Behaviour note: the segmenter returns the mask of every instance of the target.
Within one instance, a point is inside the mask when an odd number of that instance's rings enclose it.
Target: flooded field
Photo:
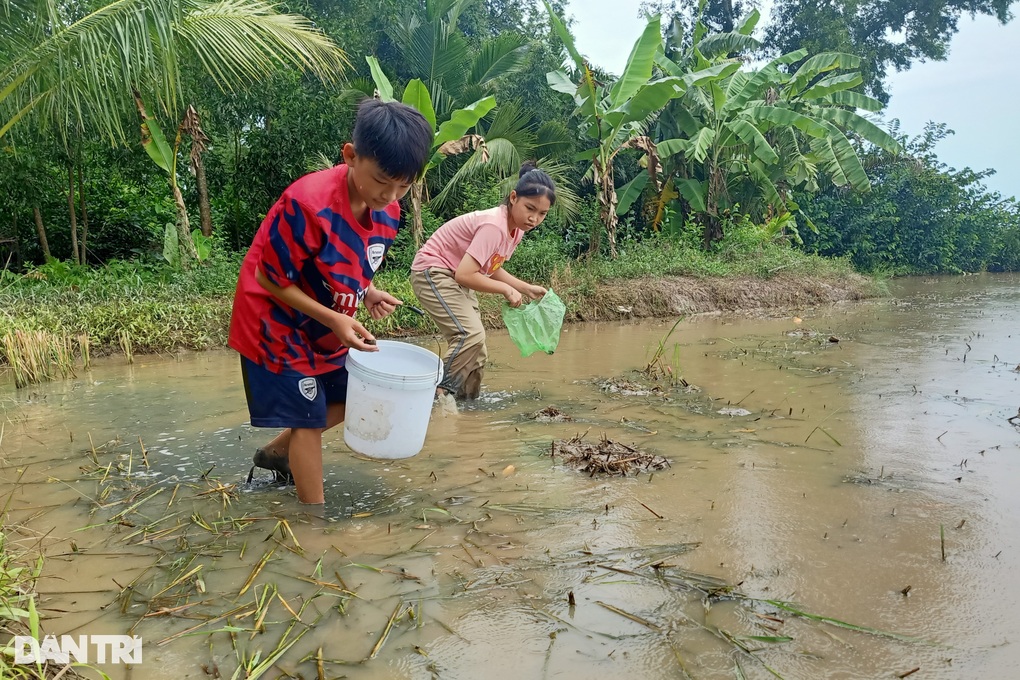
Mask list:
[[[272,434],[249,428],[236,355],[227,351],[180,357],[110,358],[76,379],[18,390],[0,386],[0,487],[10,541],[45,554],[40,604],[47,633],[74,635],[133,633],[144,639],[144,661],[131,667],[95,664],[115,680],[235,677],[512,679],[527,678],[1017,678],[1020,634],[1020,420],[1020,343],[1020,276],[972,276],[894,282],[894,298],[765,318],[717,316],[662,322],[569,325],[555,355],[520,358],[504,334],[493,333],[484,399],[457,414],[434,413],[424,452],[404,461],[379,462],[355,456],[344,446],[340,429],[326,435],[326,507],[314,514],[265,478],[245,485],[253,451]],[[576,437],[596,445],[603,437],[669,463],[618,477],[579,471],[553,452],[555,442]],[[654,376],[641,373],[662,343]]]

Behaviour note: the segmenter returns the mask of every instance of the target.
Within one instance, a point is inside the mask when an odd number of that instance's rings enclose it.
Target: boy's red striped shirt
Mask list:
[[[371,211],[371,229],[367,229],[356,220],[350,209],[347,179],[348,165],[339,166],[304,176],[287,188],[263,221],[243,262],[235,296],[228,344],[244,356],[274,372],[292,371],[305,375],[316,375],[332,371],[344,365],[347,349],[325,325],[275,300],[255,279],[256,267],[273,283],[282,287],[294,285],[321,304],[348,315],[353,316],[384,256],[398,233],[400,214],[399,204],[394,202],[381,211]]]

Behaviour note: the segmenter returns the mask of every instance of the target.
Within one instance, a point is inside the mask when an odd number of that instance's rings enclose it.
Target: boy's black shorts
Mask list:
[[[278,428],[325,428],[327,424],[327,405],[346,402],[348,375],[346,368],[315,376],[307,376],[291,371],[275,373],[242,356],[241,363],[243,382],[252,426]]]

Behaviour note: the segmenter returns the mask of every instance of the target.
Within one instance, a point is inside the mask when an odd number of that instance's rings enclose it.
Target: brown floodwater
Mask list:
[[[18,390],[0,386],[0,498],[10,506],[6,529],[12,544],[45,553],[40,603],[47,633],[75,635],[134,633],[144,640],[143,663],[134,666],[96,665],[114,679],[234,678],[274,657],[264,677],[347,678],[894,678],[916,669],[910,678],[1012,678],[1020,661],[1020,426],[1008,422],[1020,405],[1020,275],[901,279],[887,300],[796,311],[781,318],[708,315],[684,320],[665,341],[662,365],[678,366],[689,387],[673,388],[639,373],[672,326],[672,321],[571,325],[555,354],[521,358],[504,333],[492,333],[484,399],[455,415],[435,411],[423,453],[402,461],[373,461],[351,455],[338,429],[325,438],[326,507],[314,517],[293,494],[264,480],[245,485],[252,452],[271,434],[249,428],[236,356],[227,351],[175,357],[108,358],[74,379]],[[579,435],[596,442],[601,436],[669,459],[669,469],[623,478],[590,477],[549,456],[552,441]],[[552,405],[574,420],[547,423],[528,417]]]

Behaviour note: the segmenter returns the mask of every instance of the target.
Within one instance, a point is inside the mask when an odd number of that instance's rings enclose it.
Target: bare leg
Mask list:
[[[301,503],[310,504],[324,504],[324,492],[322,450],[322,429],[293,428],[289,440],[289,462],[296,486],[298,499]]]
[[[289,456],[290,441],[292,433],[292,429],[288,428],[282,431],[271,441],[262,448],[272,456],[281,456],[285,457]],[[320,432],[331,429],[342,422],[345,416],[345,403],[337,403],[335,404],[329,404],[327,408],[327,425],[325,430],[320,430]]]
[[[290,469],[293,476],[299,501],[306,504],[324,504],[324,491],[322,449],[322,434],[342,422],[345,415],[345,403],[328,404],[327,428],[289,428],[284,430],[264,448],[270,455],[288,458]]]

